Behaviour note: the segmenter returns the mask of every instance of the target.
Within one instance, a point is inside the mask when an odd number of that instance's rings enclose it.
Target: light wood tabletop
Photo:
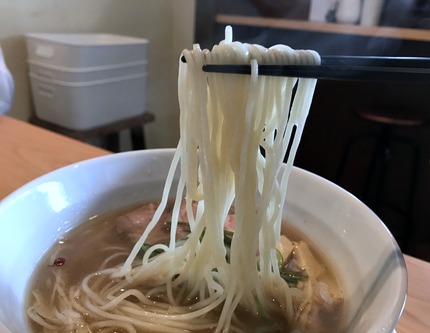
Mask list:
[[[347,24],[320,22],[316,22],[305,20],[296,20],[280,18],[262,17],[235,15],[219,14],[215,17],[215,21],[220,24],[235,24],[253,27],[268,28],[303,31],[340,34],[360,36],[388,38],[419,41],[426,42],[430,41],[430,30],[426,29],[421,29],[375,26],[355,25]]]
[[[64,166],[87,159],[110,154],[110,152],[43,129],[22,121],[17,120],[7,116],[0,116],[0,200],[26,183],[44,174]],[[405,255],[408,273],[408,298],[403,314],[396,329],[398,333],[423,333],[430,332],[430,263]]]

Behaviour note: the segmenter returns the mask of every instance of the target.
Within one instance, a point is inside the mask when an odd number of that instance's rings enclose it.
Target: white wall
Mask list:
[[[150,148],[167,147],[176,146],[179,135],[177,92],[177,73],[178,59],[182,49],[191,47],[193,42],[195,0],[75,0],[71,1],[57,0],[0,0],[0,45],[3,50],[6,62],[14,77],[16,88],[13,106],[9,115],[18,119],[27,120],[32,109],[32,104],[27,73],[25,39],[23,35],[29,32],[90,33],[112,33],[146,38],[150,40],[148,84],[148,109],[156,115],[156,122],[146,127],[147,143]]]

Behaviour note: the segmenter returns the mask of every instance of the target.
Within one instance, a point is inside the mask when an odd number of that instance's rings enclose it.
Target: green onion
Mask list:
[[[231,244],[234,233],[233,231],[224,230],[224,243],[227,247],[231,247]]]
[[[304,281],[308,279],[308,275],[304,272],[295,272],[287,270],[280,272],[281,277],[287,282],[290,287],[297,287],[297,286],[300,281]]]
[[[144,243],[142,246],[140,251],[138,252],[141,252],[142,256],[146,253],[153,244]],[[157,249],[151,253],[150,258],[152,258],[164,252],[162,249]],[[164,244],[167,245],[167,243]]]

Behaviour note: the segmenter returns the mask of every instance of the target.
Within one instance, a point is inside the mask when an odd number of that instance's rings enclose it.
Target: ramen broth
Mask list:
[[[133,219],[140,214],[151,214],[158,203],[146,203],[123,208],[112,213],[94,217],[64,235],[58,241],[42,259],[33,275],[32,282],[29,287],[28,306],[34,305],[36,292],[38,303],[42,298],[46,303],[50,300],[58,273],[63,281],[65,290],[69,290],[70,286],[81,283],[82,279],[89,274],[100,269],[101,265],[113,266],[122,264],[135,244],[135,239],[145,226],[141,225],[124,225],[125,219]],[[307,324],[308,332],[320,333],[325,332],[341,332],[345,314],[345,307],[342,286],[330,262],[306,236],[289,225],[284,220],[282,234],[288,235],[288,239],[294,243],[302,243],[308,246],[314,261],[318,263],[319,274],[318,279],[329,287],[336,296],[334,300],[330,300],[326,306],[320,303],[321,309],[311,314],[310,318],[315,321]],[[245,332],[290,332],[294,328],[286,322],[281,307],[277,313],[269,314],[270,324],[266,317],[262,319],[257,315],[251,313],[245,309],[239,307],[235,312],[242,323],[246,323]],[[162,228],[166,230],[165,237],[153,234],[152,241],[157,242],[168,241],[169,237],[168,229],[169,215],[165,214]],[[164,295],[155,294],[151,296],[152,302],[165,302]],[[41,332],[41,327],[32,320],[30,320],[31,332]],[[111,330],[95,330],[91,332],[126,332],[119,328],[113,326]],[[193,331],[198,333],[213,332],[213,329]],[[184,300],[184,304],[192,306],[193,300]],[[216,311],[209,314],[213,317],[220,314]],[[92,318],[86,317],[86,321],[91,323]],[[69,329],[62,332],[73,332]],[[149,331],[137,330],[142,333]],[[138,288],[145,289],[145,285]],[[105,259],[111,257],[106,263]],[[293,332],[303,332],[299,330]]]

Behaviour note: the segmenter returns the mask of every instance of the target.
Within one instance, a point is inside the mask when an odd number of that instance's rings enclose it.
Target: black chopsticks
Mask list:
[[[342,80],[365,81],[379,81],[390,82],[397,81],[407,83],[421,83],[426,82],[430,83],[430,58],[422,57],[390,57],[368,56],[321,56],[321,65],[259,65],[259,75],[278,76],[308,78],[315,78],[323,80]],[[251,67],[248,65],[225,65],[205,64],[202,69],[206,72],[240,74],[251,74]]]

